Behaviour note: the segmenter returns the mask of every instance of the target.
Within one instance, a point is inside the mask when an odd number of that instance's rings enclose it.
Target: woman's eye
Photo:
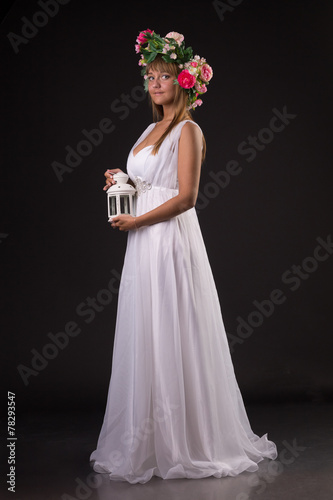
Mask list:
[[[165,74],[167,75],[163,75],[159,78],[164,79],[169,79],[170,77],[170,75],[169,75]],[[154,79],[154,77],[152,76],[148,76],[148,80],[151,81],[155,80]]]

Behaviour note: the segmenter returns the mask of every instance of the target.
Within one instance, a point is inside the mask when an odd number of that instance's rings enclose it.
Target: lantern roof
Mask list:
[[[127,183],[128,177],[127,173],[121,172],[120,173],[114,174],[113,178],[116,182],[117,183],[113,185],[107,190],[107,194],[112,195],[124,195],[129,194],[134,195],[136,191],[134,187],[131,185]]]

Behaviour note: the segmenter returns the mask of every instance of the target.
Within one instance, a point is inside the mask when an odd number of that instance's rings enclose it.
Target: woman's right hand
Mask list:
[[[113,178],[113,175],[120,172],[124,172],[120,169],[108,169],[104,174],[104,175],[106,179],[106,184],[103,188],[104,192],[105,191],[114,184],[116,184],[116,182]]]

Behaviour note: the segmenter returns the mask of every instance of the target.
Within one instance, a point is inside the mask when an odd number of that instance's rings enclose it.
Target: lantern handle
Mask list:
[[[113,179],[116,183],[121,184],[126,184],[128,179],[129,178],[127,174],[123,172],[119,172],[113,175]]]

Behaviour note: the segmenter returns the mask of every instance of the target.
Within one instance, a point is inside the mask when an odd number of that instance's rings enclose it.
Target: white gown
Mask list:
[[[95,472],[108,473],[111,480],[145,483],[154,475],[165,479],[234,476],[244,471],[255,471],[263,458],[277,458],[276,445],[264,436],[258,437],[251,429],[235,376],[224,327],[217,293],[195,210],[194,208],[167,221],[128,232],[128,241],[120,285],[111,377],[106,411],[97,447],[90,457]],[[137,200],[137,216],[158,206],[177,194],[178,144],[184,121],[177,125],[163,143],[157,155],[151,155],[152,146],[145,147],[134,156],[133,149],[145,139],[156,124],[150,124],[134,145],[128,157],[127,170],[132,180],[136,179],[139,194]]]

